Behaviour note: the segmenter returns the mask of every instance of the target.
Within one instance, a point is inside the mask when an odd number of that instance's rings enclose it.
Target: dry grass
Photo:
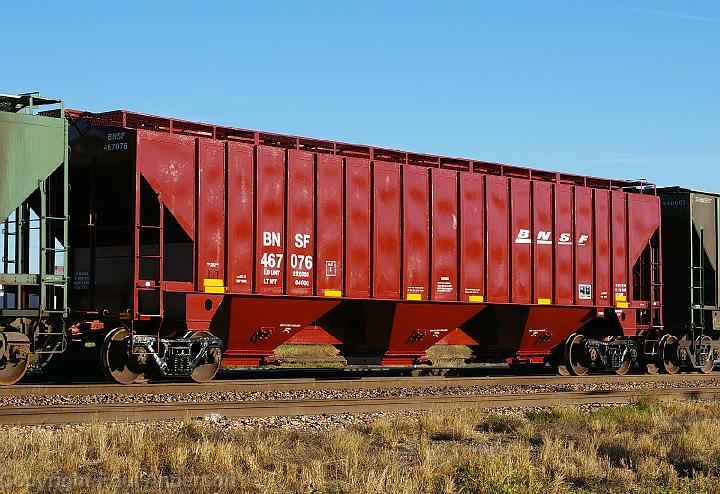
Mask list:
[[[472,353],[468,347],[463,345],[441,345],[437,344],[432,346],[427,350],[426,355],[432,361],[434,365],[440,366],[457,367],[467,366],[465,361],[471,357]]]
[[[14,428],[4,431],[0,464],[5,472],[0,479],[0,492],[17,494],[25,492],[210,492],[405,493],[428,492],[529,493],[555,494],[600,492],[665,493],[720,493],[720,408],[717,403],[661,403],[644,398],[631,405],[583,412],[570,407],[513,414],[495,414],[474,410],[422,414],[419,418],[393,417],[373,420],[361,426],[315,432],[275,429],[234,429],[210,422],[185,421],[181,426],[93,425],[58,428]]]
[[[338,368],[353,367],[346,364],[345,360],[341,358],[338,350],[333,345],[313,344],[286,344],[278,347],[273,353],[273,357],[281,361],[278,367],[283,368]],[[449,367],[462,367],[467,366],[466,359],[471,358],[471,350],[465,345],[434,345],[428,349],[426,356],[432,361],[434,366]],[[226,366],[227,369],[244,368],[243,366]]]
[[[278,357],[333,357],[339,354],[338,350],[333,345],[311,344],[286,344],[280,346],[274,351],[274,355]],[[434,359],[465,359],[471,357],[471,351],[467,346],[461,345],[452,345],[438,344],[430,347],[427,352],[428,357]]]
[[[276,348],[272,357],[281,361],[275,368],[342,368],[346,367],[345,359],[340,358],[338,350],[333,345],[297,344],[285,344]],[[225,369],[245,369],[245,366],[224,366]]]
[[[336,357],[339,353],[337,349],[332,345],[298,344],[286,344],[278,347],[274,352],[274,356],[279,358],[284,357]]]

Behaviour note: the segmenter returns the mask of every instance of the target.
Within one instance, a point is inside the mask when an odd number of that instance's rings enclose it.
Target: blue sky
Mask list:
[[[10,3],[4,6],[0,42],[3,47],[0,93],[35,91],[65,99],[68,106],[97,112],[119,108],[214,123],[423,152],[618,178],[647,178],[665,185],[678,184],[720,192],[720,61],[720,1],[638,0],[571,1],[493,0],[462,2],[380,1],[278,2],[179,2],[159,1]]]

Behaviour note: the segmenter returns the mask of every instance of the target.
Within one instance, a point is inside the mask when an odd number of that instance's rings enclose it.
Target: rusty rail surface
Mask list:
[[[130,395],[151,393],[172,394],[215,392],[232,392],[302,390],[371,389],[382,388],[419,388],[442,387],[543,385],[613,384],[630,383],[698,381],[713,382],[720,379],[720,374],[674,374],[642,374],[621,376],[605,374],[566,377],[555,375],[543,375],[521,376],[510,374],[500,374],[477,376],[366,376],[359,372],[349,373],[344,376],[339,373],[327,373],[323,372],[311,377],[246,379],[217,379],[208,383],[172,382],[157,382],[129,385],[122,385],[103,382],[65,384],[29,383],[0,388],[0,396],[95,395],[113,394]]]

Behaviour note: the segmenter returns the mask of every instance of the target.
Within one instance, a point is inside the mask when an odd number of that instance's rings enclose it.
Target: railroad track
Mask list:
[[[415,376],[399,377],[395,376],[381,377],[366,377],[357,373],[348,377],[340,377],[336,374],[321,373],[319,377],[257,379],[221,379],[202,384],[192,383],[174,383],[162,381],[144,384],[124,385],[105,383],[53,384],[43,383],[29,383],[0,388],[0,396],[94,395],[112,394],[131,395],[150,393],[177,394],[214,392],[227,392],[313,390],[451,387],[521,385],[559,385],[646,382],[678,382],[682,381],[709,382],[720,379],[720,375],[688,374],[678,374],[674,375],[658,374],[654,375],[642,374],[621,376],[605,374],[569,377],[550,375],[519,376],[515,375],[500,375],[465,377]]]
[[[628,403],[648,394],[648,390],[595,390],[595,391],[535,393],[485,394],[461,396],[426,396],[349,399],[282,400],[227,402],[138,404],[74,405],[26,407],[3,407],[0,411],[0,424],[6,425],[66,424],[88,422],[143,421],[200,418],[216,415],[229,418],[333,414],[440,410],[463,408],[538,407],[595,403]],[[720,387],[698,387],[697,388],[665,389],[651,394],[661,400],[716,400],[720,398]]]

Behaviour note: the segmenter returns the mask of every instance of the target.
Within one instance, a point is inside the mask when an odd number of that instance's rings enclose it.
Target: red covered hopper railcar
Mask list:
[[[585,337],[597,335],[596,356],[603,365],[622,373],[637,354],[637,335],[647,338],[661,322],[658,270],[660,207],[654,188],[642,184],[592,178],[484,162],[440,157],[222,127],[119,111],[100,114],[72,113],[70,182],[73,189],[88,191],[71,198],[71,219],[92,218],[88,224],[71,223],[71,245],[79,245],[70,259],[71,276],[89,281],[70,288],[70,307],[103,315],[104,327],[133,323],[129,333],[157,334],[160,339],[183,331],[210,332],[224,340],[224,363],[232,365],[257,365],[307,325],[319,326],[330,334],[349,363],[409,364],[421,361],[426,350],[456,328],[466,334],[477,359],[537,363],[548,361],[582,374],[585,365],[573,361],[572,353],[583,337],[573,335],[581,329]],[[116,379],[126,381],[127,366],[137,367],[132,350]]]

